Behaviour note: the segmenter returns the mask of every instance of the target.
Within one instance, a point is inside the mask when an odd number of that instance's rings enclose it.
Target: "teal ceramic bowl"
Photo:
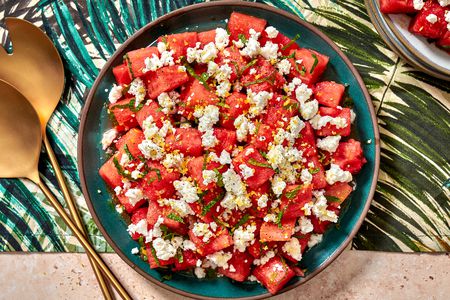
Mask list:
[[[104,104],[107,100],[108,90],[114,81],[112,67],[121,63],[125,52],[138,48],[148,46],[160,35],[188,31],[199,31],[211,29],[220,26],[225,27],[227,19],[233,10],[266,19],[270,25],[275,26],[282,33],[292,38],[299,32],[301,36],[300,43],[302,47],[315,49],[330,57],[330,63],[323,78],[349,84],[348,92],[354,100],[354,109],[357,115],[354,131],[357,138],[363,142],[363,149],[367,162],[360,174],[356,176],[357,187],[341,213],[339,224],[326,232],[322,242],[303,255],[302,266],[307,269],[305,278],[294,278],[281,292],[291,289],[309,280],[331,263],[351,241],[361,224],[369,208],[376,184],[379,165],[379,138],[375,113],[368,93],[361,78],[351,63],[333,42],[317,29],[295,16],[278,9],[260,4],[241,2],[227,2],[222,1],[207,3],[186,7],[164,16],[149,24],[136,33],[120,47],[103,68],[89,94],[83,111],[78,144],[78,162],[83,192],[94,220],[113,249],[134,269],[152,282],[167,289],[185,296],[203,299],[222,298],[260,299],[270,296],[266,289],[258,284],[250,283],[234,283],[226,278],[201,280],[176,273],[171,280],[161,282],[164,272],[150,269],[148,264],[135,255],[131,255],[131,249],[139,245],[127,233],[127,224],[115,210],[105,184],[98,174],[98,170],[105,160],[105,155],[101,148],[100,142],[104,131],[111,127]]]

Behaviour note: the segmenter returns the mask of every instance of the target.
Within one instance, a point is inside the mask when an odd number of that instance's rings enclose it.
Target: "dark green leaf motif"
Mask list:
[[[373,204],[365,221],[353,243],[354,248],[393,251],[450,251],[450,194],[448,184],[450,176],[450,134],[449,87],[448,83],[430,77],[405,65],[383,42],[370,23],[363,1],[352,0],[320,1],[263,0],[267,4],[276,6],[304,18],[313,23],[339,46],[356,66],[370,91],[378,115],[382,141],[381,172]],[[61,102],[47,127],[47,133],[72,191],[76,198],[94,244],[99,251],[111,251],[92,220],[82,197],[76,163],[76,144],[80,113],[87,90],[93,83],[101,67],[119,45],[140,28],[156,18],[173,10],[200,1],[188,0],[167,1],[105,0],[101,6],[91,0],[69,2],[65,1],[41,0],[36,6],[35,1],[3,1],[4,5],[0,9],[0,15],[22,17],[36,24],[40,24],[55,44],[64,60],[66,71],[66,88]],[[68,232],[65,224],[52,210],[42,194],[27,181],[3,179],[0,183],[0,251],[80,251],[81,247]],[[49,167],[48,157],[43,153],[39,167],[50,188],[58,195],[54,175]],[[3,33],[0,39],[5,46],[9,41]],[[307,72],[297,66],[299,72]],[[281,220],[282,213],[277,217]]]

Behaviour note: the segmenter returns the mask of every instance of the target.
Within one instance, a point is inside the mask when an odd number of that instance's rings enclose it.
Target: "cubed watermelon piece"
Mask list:
[[[157,268],[174,264],[176,260],[175,258],[171,258],[167,260],[162,260],[157,258],[155,254],[154,250],[152,250],[152,247],[148,246],[147,245],[146,250],[147,256],[149,264],[151,269],[153,269]]]
[[[170,207],[166,206],[160,206],[156,200],[148,200],[149,208],[147,214],[147,221],[149,228],[153,228],[159,217],[162,216],[163,220],[162,224],[172,231],[179,234],[183,235],[187,234],[187,226],[183,223],[179,222],[167,217],[169,214],[174,213],[176,214]]]
[[[129,72],[128,67],[126,64],[122,64],[113,68],[112,71],[115,77],[117,85],[127,85],[131,83],[132,79]]]
[[[202,43],[201,44],[201,48],[202,48],[206,45],[212,42],[214,43],[215,41],[216,31],[217,30],[213,29],[212,30],[200,32],[198,34],[198,42]]]
[[[147,164],[146,169],[148,172],[140,181],[140,185],[143,191],[147,198],[152,200],[156,200],[164,198],[170,198],[175,192],[173,185],[174,181],[179,179],[180,173],[174,170],[168,170],[161,164],[159,162],[149,161]]]
[[[267,114],[263,116],[263,122],[268,125],[274,130],[277,130],[278,128],[282,128],[286,129],[290,121],[290,118],[298,114],[299,105],[298,101],[292,98],[288,97],[284,97],[280,95],[274,95],[274,97],[270,100],[268,105]]]
[[[407,14],[416,12],[413,5],[413,0],[380,0],[380,10],[382,13],[391,14],[405,13]]]
[[[193,178],[196,182],[199,187],[203,190],[207,190],[211,191],[217,188],[217,183],[213,182],[205,185],[203,182],[204,180],[202,173],[203,173],[203,170],[217,170],[218,173],[222,173],[226,171],[229,167],[223,167],[219,162],[209,161],[207,153],[205,155],[193,158],[189,161],[187,167],[189,176]]]
[[[139,150],[138,146],[145,138],[145,137],[142,131],[136,128],[132,128],[116,142],[116,148],[120,151],[125,152],[125,146],[127,146],[127,148],[130,154],[135,158],[137,158],[142,155],[141,151]],[[120,162],[120,157],[118,157],[118,158]]]
[[[173,57],[176,60],[182,56],[186,56],[187,48],[194,48],[198,41],[198,37],[197,32],[186,32],[182,33],[173,34],[169,35],[158,38],[158,42],[166,42],[167,48],[174,51]]]
[[[261,257],[261,243],[256,239],[254,243],[249,245],[247,248],[248,253],[254,258],[257,259]]]
[[[312,175],[313,179],[312,180],[313,188],[314,190],[321,189],[327,186],[327,184],[323,165],[320,162],[317,155],[313,155],[313,156],[308,157],[305,163],[304,162],[304,167],[308,169],[308,170]]]
[[[168,148],[169,148],[171,152],[178,150],[185,155],[194,156],[198,156],[202,155],[202,135],[200,131],[194,128],[177,128],[175,134],[169,134],[166,138],[166,144]]]
[[[367,162],[364,155],[360,142],[350,138],[347,142],[341,142],[333,155],[332,159],[333,163],[339,165],[343,170],[351,172],[353,174],[357,174],[361,169],[363,165]]]
[[[218,273],[223,274],[223,275],[239,282],[245,281],[251,272],[251,266],[254,259],[246,252],[234,251],[231,258],[228,262],[229,268],[225,269],[220,267],[218,269]]]
[[[228,27],[230,34],[230,40],[239,40],[239,34],[243,34],[246,38],[250,38],[249,31],[250,29],[254,29],[257,32],[263,32],[265,28],[267,21],[263,19],[248,15],[236,12],[232,12],[228,23]]]
[[[238,48],[233,45],[219,52],[217,57],[215,60],[219,67],[226,64],[233,69],[229,79],[231,83],[237,79],[242,73],[245,70],[249,60],[241,55]]]
[[[312,184],[303,185],[299,185],[295,184],[293,185],[287,185],[282,195],[280,209],[284,211],[283,215],[283,219],[288,219],[297,218],[304,215],[304,211],[303,209],[304,205],[312,200]]]
[[[353,190],[353,189],[348,183],[342,182],[338,182],[334,184],[325,188],[325,194],[326,196],[330,196],[332,197],[327,197],[328,202],[330,206],[338,207],[346,200]]]
[[[330,107],[338,107],[345,91],[345,86],[337,83],[333,81],[324,81],[316,84],[314,90],[314,95],[316,100],[321,104]]]
[[[306,157],[316,156],[317,154],[316,144],[314,130],[309,122],[305,122],[305,126],[300,133],[300,137],[296,140],[295,147],[303,152],[303,156]]]
[[[293,40],[279,32],[275,38],[268,38],[266,31],[263,31],[262,36],[261,34],[260,42],[261,46],[263,46],[268,42],[266,41],[271,41],[272,43],[280,45],[279,46],[279,48],[282,54],[286,56],[289,55],[290,51],[293,50],[300,49],[299,45],[295,42],[290,42]],[[286,46],[289,44],[287,48]]]
[[[239,153],[232,161],[234,168],[240,175],[247,184],[249,188],[254,189],[262,185],[270,179],[275,173],[268,162],[259,152],[255,147],[251,146],[247,146],[244,150]],[[241,172],[240,165],[243,164],[250,168],[255,170],[254,174],[250,177],[245,179]]]
[[[213,148],[215,152],[219,154],[224,150],[230,153],[231,153],[233,149],[237,142],[237,138],[236,133],[234,130],[230,130],[222,128],[214,128],[214,134],[218,140],[220,142]]]
[[[179,259],[175,259],[175,263],[174,266],[173,271],[179,271],[189,269],[195,267],[197,262],[198,258],[197,254],[190,250],[184,250],[182,254],[182,261],[181,263]]]
[[[146,76],[147,80],[147,94],[150,99],[155,99],[163,92],[167,92],[172,90],[184,84],[189,81],[189,77],[185,70],[178,65],[174,65],[172,66],[168,66],[158,69],[154,72],[151,72]]]
[[[423,9],[418,12],[416,16],[412,19],[410,24],[409,29],[413,33],[421,35],[427,38],[438,39],[442,37],[447,31],[447,23],[445,20],[445,13],[446,9],[440,5],[437,1],[433,0],[425,2]],[[431,15],[435,15],[437,18],[436,22],[432,23],[426,19]]]
[[[119,173],[115,165],[114,160],[114,159],[118,160],[117,156],[113,156],[106,161],[99,170],[99,174],[108,186],[112,189],[113,189],[118,186],[122,186],[122,177]]]
[[[159,53],[157,47],[147,47],[127,52],[124,57],[125,63],[127,64],[130,78],[135,78],[140,77],[145,74],[143,70],[145,67],[145,60],[147,57],[151,57],[155,54],[159,58]]]
[[[250,104],[246,101],[247,97],[245,94],[237,92],[233,92],[231,95],[225,98],[225,105],[221,107],[220,125],[227,129],[235,130],[234,122],[237,117],[242,114],[248,112]]]
[[[110,104],[108,109],[110,113],[117,123],[116,128],[126,131],[137,126],[138,124],[135,117],[136,113],[129,108],[133,107],[132,103],[134,102],[134,98],[128,98],[117,102],[113,104]],[[133,102],[130,104],[131,100]]]
[[[254,146],[256,148],[263,151],[267,151],[268,149],[269,144],[273,142],[273,130],[270,126],[265,124],[260,123],[256,125],[257,130],[254,136],[253,134],[250,144]]]
[[[285,78],[281,75],[269,61],[261,57],[258,59],[256,64],[252,67],[247,68],[241,78],[241,84],[248,89],[250,89],[255,93],[263,90],[266,91],[275,91],[282,88],[286,82]],[[251,68],[255,70],[255,72],[251,74],[250,72]]]
[[[269,260],[266,264],[257,266],[253,271],[253,275],[264,285],[271,294],[276,294],[291,278],[295,276],[295,272],[291,269],[281,257],[275,256]]]
[[[131,216],[131,223],[136,225],[138,223],[142,220],[146,220],[147,217],[148,207],[143,207],[134,211],[132,215]],[[135,232],[131,235],[132,239],[137,240],[143,235],[140,234]]]
[[[270,184],[271,183],[267,182],[266,183],[258,187],[253,189],[249,188],[247,190],[249,196],[252,202],[252,207],[249,208],[250,214],[259,218],[263,218],[267,213],[268,211],[268,207],[270,207],[270,203],[269,201],[266,207],[260,207],[258,204],[258,200],[264,195],[268,196],[269,194],[270,196]]]
[[[179,113],[180,113],[189,120],[194,120],[193,114],[196,107],[200,106],[205,107],[209,105],[215,105],[219,103],[219,99],[212,90],[209,90],[203,86],[203,85],[199,80],[195,79],[191,79],[191,81],[187,84],[182,92],[180,97],[182,102],[179,108]]]
[[[233,244],[233,239],[226,229],[221,228],[216,231],[216,236],[211,238],[207,243],[203,242],[202,237],[198,237],[194,234],[192,230],[189,230],[188,234],[192,242],[196,245],[197,251],[201,256],[205,256],[227,248]]]
[[[294,229],[296,221],[296,219],[282,219],[281,222],[281,227],[277,224],[270,222],[266,222],[262,224],[260,231],[260,242],[279,241],[288,241],[294,233]]]
[[[291,66],[291,71],[289,75],[291,77],[297,77],[301,79],[304,84],[311,85],[318,81],[318,80],[325,70],[329,61],[329,57],[314,50],[302,48],[295,50],[291,50],[291,53],[295,51],[295,60],[290,58]],[[300,59],[301,63],[297,65],[296,61],[299,61]]]
[[[333,108],[320,107],[319,111],[321,116],[330,116],[334,118],[342,118],[346,120],[346,126],[342,128],[338,128],[334,125],[328,123],[323,127],[317,130],[316,131],[317,136],[335,136],[333,135],[349,136],[351,132],[351,113],[350,108],[335,109]],[[337,114],[335,113],[337,110]]]
[[[168,116],[162,112],[158,104],[154,101],[146,101],[148,102],[144,105],[142,107],[136,114],[136,119],[141,128],[143,128],[143,122],[150,116],[152,116],[153,120],[160,129],[163,125],[163,122],[168,119]]]

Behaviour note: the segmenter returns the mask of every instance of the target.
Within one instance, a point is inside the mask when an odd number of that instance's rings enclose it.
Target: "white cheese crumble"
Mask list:
[[[136,247],[135,247],[131,250],[131,254],[135,255],[139,254],[139,249]]]
[[[273,93],[270,93],[266,91],[261,91],[257,93],[251,92],[253,91],[249,89],[247,92],[247,99],[251,106],[249,110],[250,114],[253,116],[257,116],[261,114],[265,109],[267,105],[269,100],[273,97]]]
[[[268,38],[272,38],[270,39],[276,38],[279,32],[276,28],[272,26],[268,26],[265,30],[265,31],[267,34]]]
[[[216,33],[215,38],[215,44],[218,49],[221,50],[228,46],[229,42],[229,36],[226,30],[222,28],[216,28],[215,33]]]
[[[299,220],[300,231],[302,234],[306,234],[312,232],[314,228],[309,218],[302,216]]]
[[[303,103],[310,99],[312,94],[312,90],[305,84],[301,83],[303,84],[298,85],[296,89],[295,90],[296,99],[301,103]]]
[[[256,170],[250,167],[245,164],[241,164],[239,165],[240,173],[244,180],[249,178],[253,176]]]
[[[329,170],[327,170],[325,176],[326,176],[326,180],[328,184],[332,185],[337,182],[348,182],[352,181],[352,175],[349,171],[345,171],[341,169],[338,165],[334,164],[331,164]]]
[[[311,248],[322,241],[323,235],[321,234],[312,234],[308,242],[308,247]]]
[[[267,263],[271,258],[275,257],[275,252],[271,250],[267,252],[259,259],[255,259],[253,262],[254,265],[263,265]]]
[[[281,195],[286,187],[286,183],[280,176],[276,175],[275,175],[272,180],[272,190],[277,197],[281,196]]]
[[[104,133],[102,137],[101,143],[102,145],[102,149],[105,150],[109,147],[117,136],[118,135],[118,131],[114,128],[112,129],[110,129],[105,132]]]
[[[267,194],[263,194],[262,196],[261,194],[261,198],[260,196],[257,201],[258,207],[263,208],[267,207],[267,203],[269,199]]]
[[[204,269],[200,267],[196,267],[194,271],[195,274],[197,278],[202,279],[200,278],[204,278],[206,277],[206,273]]]
[[[270,41],[267,41],[265,45],[261,48],[260,49],[260,53],[265,59],[270,60],[275,60],[277,59],[278,49],[278,44],[275,44]]]
[[[209,229],[209,224],[205,223],[204,223],[199,222],[195,223],[193,228],[192,231],[195,236],[199,237],[203,237],[202,239],[205,243],[209,241],[212,236],[213,238],[213,234]]]
[[[318,109],[318,101],[314,99],[314,100],[302,103],[300,103],[300,109],[301,115],[303,119],[308,120],[312,119],[313,117],[317,115]]]
[[[313,178],[312,174],[310,173],[308,169],[304,169],[301,171],[301,175],[300,179],[302,180],[303,184],[310,184],[312,182]]]
[[[169,240],[165,240],[159,237],[154,240],[152,244],[154,249],[155,249],[156,257],[159,259],[163,260],[167,260],[175,256],[177,251],[177,250],[172,244]]]
[[[203,184],[207,185],[213,182],[217,182],[218,179],[217,176],[216,172],[213,170],[203,170],[202,173],[203,180]]]
[[[430,24],[434,24],[438,21],[438,17],[434,14],[429,14],[426,18],[426,19]]]
[[[245,46],[240,52],[241,55],[250,57],[251,58],[259,54],[260,52],[260,44],[258,40],[260,33],[257,33],[254,29],[250,29],[249,31],[250,35]]]
[[[194,244],[191,240],[187,239],[183,241],[182,247],[184,250],[188,250],[195,251],[197,250],[195,243]]]
[[[144,62],[145,66],[143,70],[144,73],[151,71],[156,71],[156,70],[165,66],[171,66],[175,65],[173,56],[174,52],[175,51],[172,50],[168,51],[164,51],[160,53],[160,57],[154,54],[150,57],[145,58]]]
[[[341,137],[340,135],[335,135],[337,136],[329,136],[322,139],[317,139],[317,144],[316,144],[318,148],[329,152],[331,153],[335,152],[339,144]]]
[[[178,153],[172,152],[174,153],[168,153],[162,161],[163,166],[169,169],[172,168],[182,169],[181,168],[184,161],[184,154],[182,153]]]
[[[164,92],[160,94],[157,98],[158,102],[162,109],[160,110],[165,114],[172,114],[176,112],[176,104],[180,101],[179,97],[181,96],[175,91],[172,91],[168,93]]]
[[[285,243],[282,248],[287,254],[293,258],[298,261],[300,261],[302,258],[301,246],[297,238],[293,237],[288,241],[286,242]]]
[[[212,269],[213,268],[219,267],[224,269],[228,269],[229,265],[228,266],[228,261],[232,258],[232,254],[231,253],[227,253],[222,250],[211,254],[206,256],[206,257],[212,265]]]
[[[424,6],[424,1],[422,0],[413,0],[413,6],[415,10],[422,10],[422,9]]]
[[[159,42],[158,41],[157,46],[158,51],[160,54],[167,50],[167,47],[165,43],[163,42]]]
[[[255,234],[253,233],[257,230],[255,225],[248,225],[245,229],[244,226],[242,226],[238,227],[234,232],[233,236],[234,248],[241,252],[245,252],[246,249],[255,238]]]
[[[336,117],[334,118],[330,116],[325,116],[315,115],[311,120],[310,122],[312,126],[315,130],[318,130],[324,127],[328,124],[334,125],[337,129],[345,128],[348,125],[346,119],[341,117]]]
[[[113,104],[117,102],[122,96],[123,87],[119,85],[113,84],[109,93],[108,98],[109,102]]]
[[[156,160],[160,160],[163,158],[164,154],[164,148],[154,143],[153,141],[149,140],[144,140],[138,146],[139,149],[144,156],[149,159]]]
[[[440,6],[444,7],[450,5],[450,0],[438,0],[438,2],[440,5]]]
[[[211,148],[215,146],[219,143],[219,141],[214,134],[214,130],[212,129],[208,129],[203,133],[202,138],[202,146],[206,147],[207,148]]]
[[[127,230],[131,236],[131,234],[140,234],[145,236],[148,234],[148,230],[147,227],[148,227],[146,219],[143,219],[138,222],[139,223],[134,224],[132,223],[128,226]]]
[[[180,195],[180,199],[188,203],[193,203],[199,200],[199,198],[197,194],[197,189],[193,183],[189,181],[184,178],[181,179],[183,180],[175,180],[173,184],[176,190],[179,194]]]
[[[136,107],[145,100],[146,92],[145,86],[143,81],[139,78],[135,78],[131,83],[129,88],[128,93],[135,96],[135,107]]]
[[[132,189],[128,189],[125,193],[125,196],[128,198],[131,205],[134,206],[141,200],[144,198],[144,194],[143,194],[142,190],[141,190],[137,188],[130,188]]]
[[[199,120],[198,130],[202,132],[205,132],[213,127],[213,125],[217,123],[219,120],[219,109],[217,106],[213,105],[209,105],[204,108],[197,108],[194,113],[195,117],[199,118],[198,122]]]
[[[252,133],[254,125],[244,114],[242,114],[237,117],[234,121],[234,125],[236,129],[237,140],[240,142],[244,141],[247,139],[247,135]]]
[[[281,75],[288,75],[290,73],[291,65],[291,64],[288,59],[283,59],[277,63],[276,66],[276,67]]]
[[[170,199],[167,201],[169,206],[181,217],[183,218],[187,216],[188,215],[192,215],[196,214],[194,212],[188,204],[184,201],[180,199],[178,199],[180,200]]]
[[[314,205],[312,209],[313,214],[321,221],[328,221],[336,223],[338,219],[338,217],[334,211],[327,210],[328,204],[327,205],[327,200],[323,193],[324,193],[322,189],[322,191],[315,191],[314,194],[316,201],[315,199]]]

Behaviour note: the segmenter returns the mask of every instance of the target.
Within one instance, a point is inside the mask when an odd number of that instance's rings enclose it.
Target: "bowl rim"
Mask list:
[[[389,14],[385,14],[380,11],[377,0],[365,0],[365,3],[368,13],[370,19],[375,28],[387,45],[399,56],[419,70],[440,79],[450,81],[450,71],[447,69],[440,66],[426,57],[415,48],[411,44],[399,31],[390,17]]]
[[[283,17],[290,19],[318,35],[321,38],[334,50],[345,63],[355,78],[360,87],[369,110],[372,124],[374,131],[374,140],[372,141],[375,145],[374,170],[371,184],[364,208],[355,225],[347,237],[331,256],[330,256],[313,272],[309,274],[301,280],[279,291],[278,295],[295,288],[305,283],[314,277],[323,270],[341,254],[351,241],[357,232],[365,218],[370,206],[375,190],[378,178],[380,159],[380,140],[377,119],[370,95],[359,73],[348,58],[333,41],[313,25],[288,12],[281,9],[264,4],[258,3],[235,0],[229,0],[227,1],[217,1],[200,3],[187,6],[173,11],[160,17],[146,25],[137,31],[124,42],[107,61],[97,76],[95,81],[90,90],[81,113],[81,118],[78,137],[77,149],[78,167],[82,191],[88,207],[94,221],[110,246],[129,266],[151,282],[165,289],[183,296],[198,299],[220,299],[223,297],[215,297],[203,296],[184,291],[170,286],[154,278],[131,262],[127,257],[111,238],[101,223],[96,213],[88,192],[83,161],[83,149],[85,125],[94,94],[105,74],[113,62],[122,51],[132,42],[150,28],[156,26],[170,18],[192,11],[206,7],[225,6],[237,6],[262,9],[278,14]],[[267,293],[253,296],[233,298],[237,300],[252,300],[268,298],[274,295]]]

